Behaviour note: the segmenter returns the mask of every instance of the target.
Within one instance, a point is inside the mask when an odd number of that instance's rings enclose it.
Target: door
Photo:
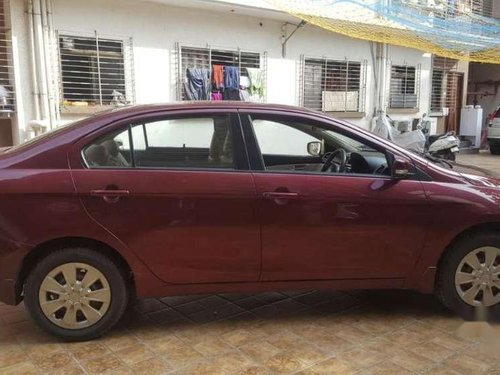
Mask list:
[[[237,117],[226,113],[159,117],[136,120],[86,142],[78,152],[82,151],[85,167],[73,168],[72,172],[76,186],[89,215],[132,249],[158,277],[169,283],[204,283],[257,281],[260,270],[260,232],[254,183],[248,167]]]
[[[451,72],[447,73],[446,97],[446,101],[449,107],[449,113],[446,119],[446,131],[455,131],[458,135],[459,129],[461,112],[463,97],[463,73]]]
[[[261,154],[261,164],[253,164],[262,228],[262,280],[308,280],[331,279],[402,278],[412,269],[424,244],[428,211],[427,202],[420,182],[416,179],[396,181],[390,178],[388,157],[385,151],[359,137],[337,131],[330,125],[302,118],[261,114],[255,114],[244,117],[246,125],[253,128],[253,132],[246,131],[247,144],[255,146],[254,152]],[[308,145],[312,141],[322,145],[321,158],[316,155],[308,155]],[[332,158],[325,171],[325,160]]]

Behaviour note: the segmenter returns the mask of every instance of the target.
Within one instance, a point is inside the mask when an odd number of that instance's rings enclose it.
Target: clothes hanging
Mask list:
[[[224,89],[224,66],[220,65],[213,65],[212,69],[213,69],[212,81],[215,88],[218,89]]]
[[[218,92],[213,92],[211,95],[212,101],[219,101],[223,100],[223,96],[222,93]]]
[[[226,88],[224,91],[224,100],[227,100],[240,101],[240,90],[238,89],[230,89]]]
[[[224,83],[225,89],[235,90],[239,90],[240,78],[240,71],[238,67],[225,66],[224,69]]]
[[[264,98],[264,91],[265,87],[264,82],[264,75],[262,70],[257,68],[246,68],[247,73],[249,77],[250,81],[249,93],[252,95],[257,95],[262,98],[263,96]]]
[[[186,95],[189,100],[208,100],[210,97],[210,73],[209,69],[201,68],[186,68],[186,76],[187,80],[184,84],[185,90]]]

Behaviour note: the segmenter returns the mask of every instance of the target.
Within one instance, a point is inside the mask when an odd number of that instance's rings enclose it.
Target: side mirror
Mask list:
[[[322,151],[322,142],[318,141],[312,141],[307,144],[307,151],[309,155],[314,156],[320,156]]]
[[[413,167],[410,161],[407,160],[400,157],[396,156],[393,161],[392,163],[391,174],[392,178],[398,180],[406,179],[411,177],[414,175],[413,171]]]

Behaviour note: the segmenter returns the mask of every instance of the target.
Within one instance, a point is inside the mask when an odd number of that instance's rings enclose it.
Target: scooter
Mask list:
[[[406,149],[422,155],[429,155],[433,158],[437,158],[454,161],[459,150],[460,141],[453,131],[445,134],[429,136],[428,133],[430,128],[426,113],[422,118],[417,120],[413,127],[415,130],[404,132],[400,132],[394,125],[394,121],[387,115],[377,116],[373,132],[379,135],[390,140]]]
[[[428,133],[430,128],[426,113],[424,114],[417,127],[421,129],[426,138],[425,151],[434,157],[452,161],[456,161],[456,156],[459,152],[460,139],[456,136],[455,132],[451,131],[444,134],[436,135],[429,135]]]
[[[429,136],[427,147],[426,145],[427,150],[432,156],[449,160],[454,161],[456,160],[456,156],[459,152],[459,147],[460,141],[453,131],[451,131],[444,134],[440,135]]]

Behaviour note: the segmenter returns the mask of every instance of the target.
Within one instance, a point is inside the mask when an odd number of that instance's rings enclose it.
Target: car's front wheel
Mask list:
[[[90,249],[80,248],[69,248],[50,253],[35,266],[30,273],[24,286],[25,304],[34,320],[43,328],[52,334],[69,341],[89,340],[100,336],[116,324],[123,314],[128,302],[127,283],[123,272],[114,261],[101,253]]]
[[[436,290],[438,296],[444,304],[467,320],[500,320],[500,235],[490,232],[481,232],[464,238],[456,243],[450,248],[440,264]]]

